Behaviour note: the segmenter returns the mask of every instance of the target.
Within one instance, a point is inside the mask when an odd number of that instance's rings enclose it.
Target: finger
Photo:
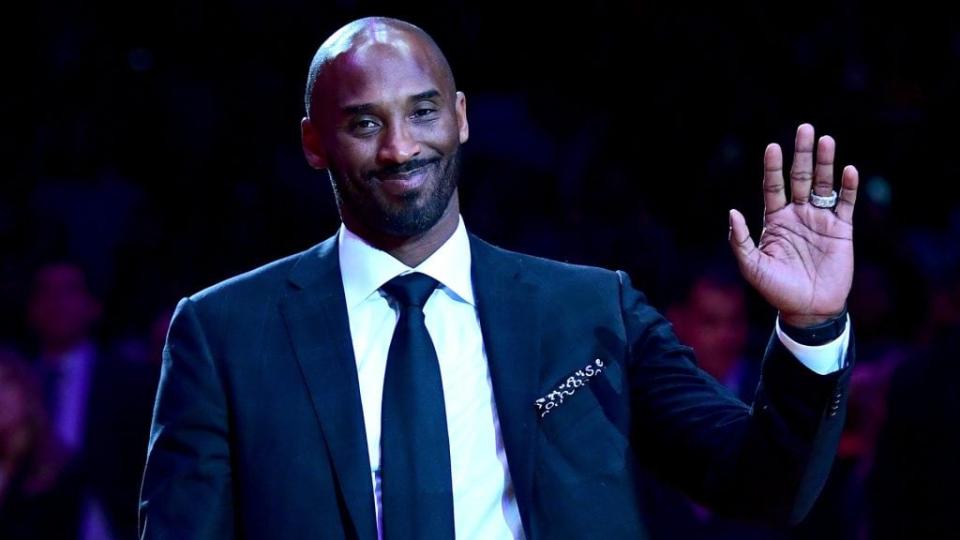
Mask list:
[[[783,174],[783,165],[782,152],[780,146],[774,143],[768,145],[764,154],[764,174],[763,181],[764,203],[764,215],[768,214],[783,208],[786,204],[785,184]]]
[[[797,204],[804,204],[808,203],[813,172],[814,128],[809,124],[803,124],[798,127],[795,141],[794,154],[790,175],[791,179],[791,189],[792,201]]]
[[[857,169],[851,165],[845,167],[842,173],[842,185],[836,210],[836,215],[844,222],[852,224],[853,213],[857,194],[859,179],[859,175]]]
[[[816,155],[816,159],[817,163],[814,178],[814,193],[821,196],[829,196],[833,193],[834,187],[834,181],[833,177],[835,150],[836,145],[834,139],[829,136],[824,136],[819,139]]]
[[[749,233],[744,217],[739,211],[731,209],[729,213],[729,234],[728,238],[735,257],[745,277],[752,274],[747,270],[752,268],[753,260],[750,255],[755,251],[756,247]]]

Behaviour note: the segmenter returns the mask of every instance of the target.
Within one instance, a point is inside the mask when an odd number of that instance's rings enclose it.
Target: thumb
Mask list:
[[[743,272],[752,266],[752,260],[750,256],[756,249],[754,242],[750,236],[744,217],[739,211],[732,209],[729,212],[729,230],[728,239],[734,254]]]

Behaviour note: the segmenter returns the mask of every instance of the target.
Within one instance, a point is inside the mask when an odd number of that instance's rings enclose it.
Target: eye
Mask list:
[[[350,130],[354,133],[360,135],[368,135],[377,131],[380,126],[376,120],[369,118],[361,118],[354,121],[350,125]]]
[[[435,108],[426,106],[415,109],[412,116],[416,120],[428,120],[432,119],[437,116],[438,110]]]

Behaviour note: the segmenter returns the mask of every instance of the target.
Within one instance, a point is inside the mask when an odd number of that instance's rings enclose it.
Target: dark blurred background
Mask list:
[[[538,7],[512,2],[392,2],[272,0],[125,2],[37,1],[4,6],[0,161],[0,538],[129,537],[135,529],[137,490],[164,333],[175,301],[214,282],[317,243],[335,232],[339,222],[327,177],[307,167],[298,142],[306,71],[316,47],[336,28],[358,16],[387,15],[407,19],[431,33],[447,55],[467,100],[472,139],[465,145],[461,206],[468,229],[503,247],[564,260],[624,269],[670,318],[695,346],[706,368],[750,399],[758,356],[776,315],[738,279],[726,244],[728,208],[744,211],[756,239],[761,226],[761,159],[767,142],[779,142],[789,155],[796,126],[805,121],[837,138],[839,164],[856,163],[862,178],[856,217],[857,274],[849,305],[859,351],[849,421],[834,476],[809,520],[797,530],[723,521],[650,479],[651,535],[655,538],[902,538],[919,531],[924,538],[948,537],[957,498],[960,409],[954,337],[960,324],[960,203],[951,195],[960,173],[956,132],[960,114],[960,24],[951,10],[926,1],[890,4],[849,0],[778,5],[756,1],[705,6],[636,2],[546,3]]]

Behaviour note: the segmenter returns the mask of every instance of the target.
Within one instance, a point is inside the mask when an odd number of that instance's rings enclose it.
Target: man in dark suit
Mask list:
[[[751,408],[696,367],[691,350],[678,342],[667,323],[620,272],[563,264],[502,250],[466,233],[458,205],[459,146],[469,138],[465,101],[439,48],[421,29],[400,21],[377,18],[353,21],[326,40],[311,64],[302,134],[307,162],[330,173],[343,223],[337,235],[312,248],[211,287],[179,302],[169,330],[141,499],[142,538],[608,538],[643,537],[634,473],[645,466],[722,512],[795,521],[801,520],[822,486],[840,433],[852,347],[844,304],[852,279],[852,213],[858,173],[845,168],[839,202],[832,196],[834,142],[821,137],[814,169],[814,129],[806,124],[798,130],[789,205],[785,196],[780,147],[771,144],[765,156],[765,231],[755,246],[740,213],[731,210],[731,243],[745,277],[780,311],[777,329],[768,346],[762,380]]]

